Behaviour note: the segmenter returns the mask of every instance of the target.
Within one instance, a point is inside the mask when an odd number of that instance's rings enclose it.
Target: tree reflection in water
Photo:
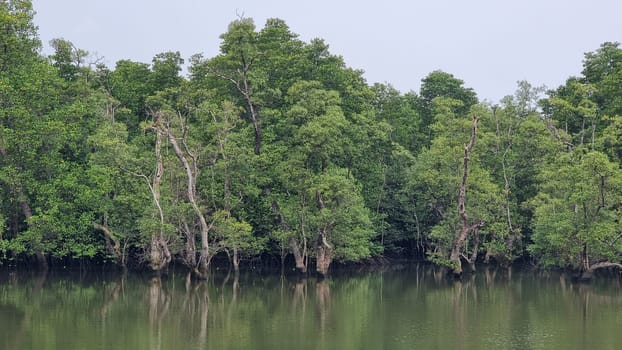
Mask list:
[[[321,335],[321,338],[323,341],[327,330],[327,323],[330,316],[331,304],[331,296],[329,282],[327,279],[324,278],[316,282],[316,303],[318,310],[319,327]]]
[[[162,349],[162,329],[164,320],[168,313],[171,302],[171,297],[170,295],[163,286],[162,280],[160,276],[150,278],[151,282],[149,290],[149,323],[153,332],[150,338],[152,340],[151,349],[155,349],[157,350]]]
[[[462,282],[448,279],[441,268],[416,267],[411,270],[362,273],[351,276],[334,275],[325,279],[247,273],[241,274],[216,274],[207,280],[197,281],[185,273],[152,278],[138,275],[62,276],[57,273],[37,275],[20,272],[0,275],[0,349],[56,349],[71,350],[91,347],[148,349],[207,348],[230,349],[300,349],[335,348],[344,349],[377,348],[405,349],[416,348],[536,348],[575,347],[607,349],[619,343],[615,336],[622,323],[617,312],[622,306],[619,279],[594,280],[592,284],[578,284],[568,275],[551,272],[544,273],[499,269],[480,269],[476,274],[463,276]]]

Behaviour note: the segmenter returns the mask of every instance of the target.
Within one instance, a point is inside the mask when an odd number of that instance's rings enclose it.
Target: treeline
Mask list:
[[[516,92],[494,105],[478,101],[476,93],[451,74],[436,70],[423,79],[419,93],[401,93],[387,84],[368,85],[359,70],[351,69],[319,39],[302,42],[281,19],[269,19],[261,30],[247,17],[233,21],[221,38],[220,54],[210,59],[197,54],[189,59],[187,78],[181,75],[184,60],[177,51],[157,54],[150,64],[121,59],[112,70],[64,38],[51,41],[55,54],[43,57],[29,0],[0,1],[0,261],[49,262],[85,259],[162,270],[172,263],[185,265],[199,277],[206,277],[214,256],[227,256],[235,268],[249,259],[271,259],[286,264],[290,259],[302,273],[310,267],[325,275],[332,262],[388,258],[424,259],[450,267],[456,275],[477,261],[506,265],[523,258],[545,267],[566,267],[589,273],[599,268],[621,267],[622,147],[622,50],[617,43],[607,43],[585,55],[582,76],[569,78],[565,84],[550,92],[521,81]]]

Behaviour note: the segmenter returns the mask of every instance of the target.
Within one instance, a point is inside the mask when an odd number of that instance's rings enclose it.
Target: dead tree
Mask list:
[[[464,244],[470,233],[480,228],[483,224],[483,222],[479,222],[474,224],[470,224],[466,208],[466,191],[468,176],[468,167],[472,150],[475,144],[477,130],[478,118],[474,117],[473,120],[470,139],[464,150],[463,167],[463,171],[461,183],[459,191],[458,202],[458,210],[461,221],[461,228],[452,248],[450,256],[450,260],[453,270],[452,272],[454,276],[459,277],[461,276],[463,271],[461,261],[462,251]]]

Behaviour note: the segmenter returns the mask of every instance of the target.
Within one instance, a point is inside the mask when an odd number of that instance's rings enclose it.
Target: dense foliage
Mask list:
[[[462,263],[488,262],[505,265],[524,258],[546,267],[557,266],[586,271],[622,264],[622,234],[620,230],[622,199],[622,51],[618,43],[607,43],[585,55],[582,76],[569,78],[566,84],[548,92],[521,81],[516,92],[496,105],[479,102],[475,92],[450,73],[436,71],[423,78],[420,93],[401,93],[388,85],[367,85],[361,71],[351,69],[319,39],[302,42],[281,19],[271,19],[259,30],[250,18],[235,19],[223,35],[219,55],[209,58],[197,54],[188,60],[188,77],[181,76],[184,60],[177,51],[157,54],[150,64],[121,59],[111,70],[65,39],[52,40],[53,55],[42,57],[29,0],[0,1],[0,262],[36,259],[41,263],[76,260],[111,261],[119,265],[148,266],[157,271],[176,261],[204,277],[214,256],[227,256],[236,268],[242,262],[261,257],[286,263],[291,259],[302,272],[311,266],[324,275],[332,261],[358,261],[386,257],[427,259],[461,272]]]

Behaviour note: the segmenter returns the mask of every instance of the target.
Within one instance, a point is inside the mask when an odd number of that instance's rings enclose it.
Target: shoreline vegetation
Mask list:
[[[444,267],[457,279],[477,265],[510,266],[518,260],[540,268],[568,269],[587,280],[600,270],[622,271],[622,56],[621,44],[609,41],[585,55],[582,74],[551,90],[520,81],[515,92],[495,104],[479,100],[475,91],[450,73],[436,70],[423,78],[420,91],[401,93],[388,84],[367,84],[361,71],[352,69],[319,38],[304,43],[281,19],[270,19],[259,29],[251,18],[239,17],[221,35],[220,53],[210,58],[197,54],[186,60],[175,50],[158,54],[148,63],[120,60],[111,68],[62,37],[49,42],[55,54],[42,56],[31,1],[9,0],[0,2],[0,266],[37,265],[43,270],[63,266],[111,264],[123,268],[165,271],[171,265],[185,267],[196,278],[205,280],[214,264],[231,266],[234,271],[251,265],[292,266],[301,274],[327,275],[334,264],[390,264],[396,261],[425,261]],[[186,63],[188,76],[179,75]]]

